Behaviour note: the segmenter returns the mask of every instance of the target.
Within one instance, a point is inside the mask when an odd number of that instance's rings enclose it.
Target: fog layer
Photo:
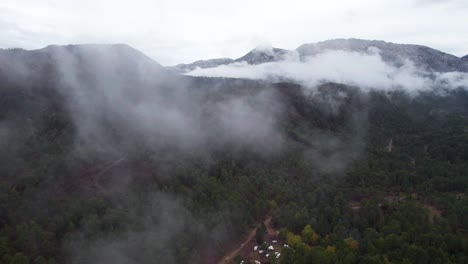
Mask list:
[[[397,66],[386,63],[381,57],[379,48],[370,48],[365,53],[349,51],[331,50],[301,59],[293,51],[281,61],[253,65],[243,62],[224,65],[215,68],[195,69],[186,75],[198,76],[243,78],[274,81],[273,82],[288,80],[311,88],[323,82],[334,82],[357,86],[366,89],[376,89],[385,90],[402,89],[409,91],[427,90],[436,87],[454,88],[467,85],[468,74],[460,72],[441,73],[428,71],[422,68],[416,67],[414,63],[408,59],[404,60]]]

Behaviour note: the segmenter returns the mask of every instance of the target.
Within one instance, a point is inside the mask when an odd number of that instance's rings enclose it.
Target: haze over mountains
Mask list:
[[[296,50],[288,50],[263,46],[259,46],[238,59],[220,58],[206,60],[202,60],[187,64],[181,64],[164,67],[171,71],[184,74],[191,72],[197,69],[207,69],[235,63],[245,63],[251,65],[257,65],[267,63],[285,61],[297,61],[304,62],[324,53],[336,51],[341,52],[348,52],[366,55],[373,55],[378,54],[384,62],[397,67],[401,67],[410,60],[417,67],[428,71],[439,72],[468,72],[468,55],[460,58],[425,46],[409,44],[397,44],[383,41],[355,39],[335,39],[320,42],[301,45]],[[28,60],[44,60],[48,54],[55,54],[62,49],[73,53],[74,52],[81,56],[92,56],[92,52],[98,50],[104,50],[109,47],[108,52],[115,52],[130,61],[139,60],[138,64],[144,63],[157,65],[162,69],[163,67],[142,53],[124,44],[112,45],[87,44],[85,45],[74,45],[62,46],[52,45],[42,49],[36,50],[32,50],[12,49],[16,52],[11,52],[11,50],[0,50],[0,55],[5,56],[21,56]],[[138,58],[143,56],[147,58]]]
[[[310,58],[327,52],[334,51],[356,52],[362,54],[374,54],[378,53],[385,62],[398,67],[404,65],[407,59],[414,62],[415,66],[423,68],[430,71],[443,72],[451,72],[455,71],[464,72],[468,72],[468,65],[466,62],[466,57],[460,58],[425,46],[405,44],[397,44],[383,41],[355,39],[336,39],[302,45],[294,50],[289,50],[267,47],[260,47],[253,50],[238,59],[228,59],[228,58],[199,61],[189,64],[180,64],[169,68],[174,69],[181,73],[187,73],[198,68],[212,68],[237,62],[245,62],[252,65],[291,59],[297,59],[304,61]]]
[[[237,62],[245,62],[252,65],[276,61],[283,59],[285,55],[290,52],[287,50],[269,47],[258,47],[241,57],[236,59],[224,58],[204,60],[197,61],[189,64],[180,64],[173,66],[169,66],[168,68],[175,70],[180,73],[186,73],[195,70],[197,67],[202,68],[213,68],[221,65],[225,65]]]

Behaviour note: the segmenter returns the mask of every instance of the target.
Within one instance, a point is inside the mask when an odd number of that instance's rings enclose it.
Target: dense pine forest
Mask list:
[[[119,55],[116,60],[99,48],[54,47],[32,54],[19,50],[2,51],[0,75],[0,262],[16,264],[73,263],[210,263],[219,261],[229,244],[270,214],[280,239],[286,243],[279,258],[269,258],[268,263],[468,263],[468,257],[468,174],[468,91],[462,88],[418,91],[369,89],[327,82],[312,88],[286,82],[275,83],[234,79],[179,76],[165,71],[135,51],[120,47],[104,47]],[[241,262],[244,256],[238,256],[229,262]]]

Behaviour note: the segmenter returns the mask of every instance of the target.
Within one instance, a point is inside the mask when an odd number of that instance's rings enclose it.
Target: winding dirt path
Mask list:
[[[232,250],[223,256],[221,260],[217,263],[219,264],[223,264],[230,263],[230,262],[237,254],[243,250],[245,246],[249,244],[249,242],[255,238],[256,231],[257,227],[261,224],[262,221],[258,221],[260,222],[257,222],[254,228],[246,235],[244,239],[242,239],[242,242],[240,246]],[[271,215],[268,215],[266,219],[263,220],[263,221],[267,227],[267,232],[275,232],[269,230],[271,225]]]

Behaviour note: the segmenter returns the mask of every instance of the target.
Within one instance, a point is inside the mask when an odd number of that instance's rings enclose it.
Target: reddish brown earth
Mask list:
[[[144,183],[157,181],[158,177],[157,173],[158,169],[154,167],[154,165],[141,161],[130,161],[124,158],[105,163],[76,165],[74,172],[70,177],[66,177],[57,190],[59,193],[64,192],[64,193],[89,191],[94,192],[102,192],[117,184],[123,184],[131,182],[139,182]]]
[[[360,208],[360,202],[356,201],[351,201],[349,204],[352,210],[354,211],[358,211]]]
[[[441,211],[441,210],[434,206],[430,204],[426,203],[422,204],[424,208],[428,209],[429,211],[430,222],[433,223],[433,220],[435,216],[440,217],[442,212]]]

